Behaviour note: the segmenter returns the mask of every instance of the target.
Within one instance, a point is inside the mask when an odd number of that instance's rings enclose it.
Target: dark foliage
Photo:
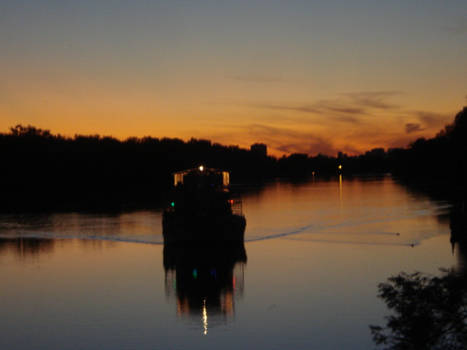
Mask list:
[[[145,138],[131,138],[121,141],[111,137],[102,137],[98,135],[77,135],[72,138],[52,134],[48,131],[29,126],[17,125],[8,133],[0,134],[0,180],[3,185],[1,206],[1,210],[48,208],[56,209],[67,208],[73,209],[78,203],[86,208],[116,206],[114,207],[163,203],[167,190],[172,186],[172,172],[204,164],[209,167],[225,169],[231,172],[233,181],[262,181],[275,175],[275,159],[233,146],[222,146],[209,141],[192,139],[187,142],[177,139],[143,137]]]
[[[408,149],[402,149],[394,150],[390,155],[391,168],[393,173],[398,175],[411,177],[426,178],[443,181],[447,180],[465,183],[467,175],[467,107],[464,107],[456,116],[454,122],[446,126],[436,137],[429,139],[421,138],[412,143]]]
[[[417,272],[410,274],[404,272],[390,278],[378,286],[378,295],[392,312],[386,319],[386,326],[369,326],[375,343],[386,349],[398,350],[439,349],[465,349],[467,342],[467,217],[465,202],[466,198],[465,193],[454,191],[443,186],[421,184],[417,182],[404,183],[408,190],[417,194],[424,194],[434,201],[447,201],[450,205],[448,211],[439,213],[438,219],[443,222],[448,222],[451,232],[450,239],[453,251],[457,255],[458,263],[457,268],[450,270],[441,270],[441,276],[431,276]]]
[[[445,270],[440,277],[427,276],[417,272],[412,274],[402,273],[388,279],[388,282],[380,284],[378,296],[383,299],[393,314],[387,317],[386,327],[370,326],[374,342],[378,345],[386,345],[385,349],[401,350],[418,349],[446,349],[456,350],[464,349],[467,342],[467,282],[464,275],[459,275],[454,271]]]
[[[341,153],[336,157],[321,155],[311,157],[306,154],[292,154],[278,159],[265,155],[266,145],[255,144],[250,151],[236,146],[225,146],[206,140],[192,139],[186,142],[179,139],[144,137],[140,138],[131,138],[121,141],[109,136],[91,135],[76,135],[72,138],[55,135],[49,131],[30,126],[18,125],[10,129],[10,133],[0,133],[0,180],[3,186],[0,211],[10,210],[74,209],[78,206],[88,209],[105,207],[116,209],[147,205],[162,205],[172,182],[171,173],[200,165],[230,171],[232,183],[260,183],[279,177],[302,179],[312,176],[336,176],[338,164],[342,165],[344,175],[392,172],[400,177],[415,178],[423,177],[442,181],[449,180],[465,183],[467,154],[467,106],[456,117],[453,123],[449,125],[434,138],[416,140],[408,149],[388,149],[377,148],[358,156],[351,156]]]

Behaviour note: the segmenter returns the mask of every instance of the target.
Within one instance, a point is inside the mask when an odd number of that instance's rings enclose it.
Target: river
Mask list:
[[[450,203],[409,189],[388,176],[383,177],[319,179],[296,183],[274,182],[261,187],[238,186],[242,191],[242,209],[247,221],[244,248],[226,252],[222,261],[213,265],[206,278],[196,269],[180,269],[168,260],[175,253],[164,249],[162,234],[162,211],[157,209],[112,213],[82,213],[0,214],[0,304],[0,349],[316,349],[374,349],[369,325],[383,325],[389,310],[378,296],[378,284],[403,271],[410,273],[417,271],[437,276],[440,268],[460,268],[462,257],[450,241]]]

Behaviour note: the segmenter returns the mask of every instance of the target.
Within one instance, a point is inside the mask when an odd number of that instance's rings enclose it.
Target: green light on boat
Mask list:
[[[198,274],[197,269],[193,269],[193,270],[192,274],[194,279],[197,279]]]
[[[175,207],[175,202],[172,202],[170,203],[171,207]]]

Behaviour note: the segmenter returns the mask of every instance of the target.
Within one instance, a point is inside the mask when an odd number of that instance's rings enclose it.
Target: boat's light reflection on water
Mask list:
[[[440,278],[439,267],[454,268],[465,274],[467,250],[465,205],[413,190],[389,177],[374,179],[356,179],[345,175],[340,179],[299,183],[273,183],[260,190],[242,194],[243,210],[248,222],[245,234],[246,242],[227,246],[206,244],[163,245],[161,212],[151,211],[124,213],[57,213],[0,215],[0,274],[6,282],[1,289],[0,348],[11,349],[52,349],[58,344],[68,344],[74,348],[98,349],[102,348],[117,349],[147,348],[180,349],[368,349],[375,347],[369,325],[383,327],[386,335],[394,334],[384,318],[393,314],[378,296],[378,286],[392,276],[420,271]],[[428,308],[430,320],[448,313],[432,314],[431,304],[442,311],[443,301],[435,296]],[[425,299],[409,298],[408,302],[417,311]],[[246,268],[245,246],[248,251],[248,274]],[[445,303],[448,312],[455,303]]]
[[[203,330],[203,335],[207,335],[208,333],[208,317],[206,303],[206,299],[203,300],[202,318],[204,331]]]
[[[204,243],[192,244],[164,245],[165,292],[169,300],[174,298],[177,305],[177,315],[182,318],[192,323],[198,323],[201,318],[202,334],[208,335],[208,323],[211,328],[217,324],[225,324],[232,320],[235,310],[235,301],[243,295],[244,283],[244,268],[247,259],[244,242],[231,242],[219,244],[208,244]]]

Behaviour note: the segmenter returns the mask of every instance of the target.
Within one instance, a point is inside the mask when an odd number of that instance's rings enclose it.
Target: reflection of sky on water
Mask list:
[[[161,212],[153,211],[141,211],[128,213],[106,214],[62,213],[29,216],[5,215],[0,218],[0,237],[4,237],[21,236],[26,238],[73,239],[116,241],[159,244],[162,243],[162,234],[161,230],[162,222],[162,217]]]
[[[287,239],[350,243],[373,244],[416,245],[423,240],[437,235],[449,233],[445,226],[439,224],[436,216],[448,210],[449,205],[443,202],[434,203],[421,196],[416,197],[407,193],[404,188],[394,183],[388,176],[375,181],[344,180],[341,182],[314,182],[297,186],[290,184],[277,183],[253,199],[248,198],[244,202],[244,211],[248,221],[246,234],[247,240],[258,240],[266,238],[282,237]]]
[[[307,241],[334,242],[364,244],[418,245],[425,239],[450,232],[436,217],[448,211],[448,203],[430,201],[426,197],[409,193],[388,176],[370,181],[366,180],[318,181],[302,184],[273,183],[260,192],[243,195],[243,211],[247,219],[245,241],[252,241],[279,238]],[[0,237],[9,238],[15,237],[53,239],[69,239],[74,238],[92,240],[118,241],[153,244],[162,244],[162,217],[160,211],[139,211],[130,213],[108,214],[59,213],[47,215],[4,215],[0,217]]]
[[[248,264],[223,265],[228,283],[204,290],[195,287],[177,291],[176,275],[168,276],[177,269],[164,268],[164,248],[161,242],[160,212],[147,211],[114,215],[100,214],[3,215],[0,220],[0,276],[5,281],[0,289],[0,348],[31,349],[51,349],[63,344],[69,349],[155,349],[241,349],[245,348],[266,349],[374,349],[368,325],[382,323],[388,309],[377,297],[377,284],[402,271],[420,271],[436,275],[440,267],[450,267],[462,262],[463,247],[457,242],[453,256],[448,234],[451,230],[447,203],[431,201],[422,195],[411,194],[388,178],[375,181],[343,180],[341,194],[338,182],[315,182],[308,184],[270,184],[264,191],[244,194],[243,208],[247,221],[247,240]],[[202,270],[199,266],[187,266],[187,277],[196,268],[196,278],[200,278]],[[203,301],[210,290],[214,299]],[[156,244],[132,244],[130,240]],[[243,267],[241,280],[236,269]],[[282,234],[279,239],[271,239],[273,234]],[[85,239],[44,239],[69,237]],[[412,242],[421,243],[411,248]],[[213,266],[207,266],[210,274]]]

